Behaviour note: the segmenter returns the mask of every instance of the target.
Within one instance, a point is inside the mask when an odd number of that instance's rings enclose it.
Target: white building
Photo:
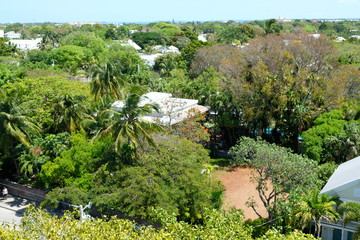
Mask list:
[[[131,47],[135,49],[136,50],[141,50],[142,48],[133,41],[130,39],[126,41],[119,40],[118,42],[119,42],[122,46]]]
[[[9,43],[16,45],[17,48],[21,50],[32,50],[39,49],[40,43],[41,45],[42,38],[36,38],[38,39],[30,40],[9,40]]]
[[[337,37],[335,40],[335,42],[342,42],[346,40],[344,37]]]
[[[198,37],[198,41],[199,40],[203,42],[207,42],[207,39],[206,34],[202,34],[198,35],[197,39]]]
[[[5,37],[9,39],[20,39],[21,37],[21,33],[17,33],[13,31],[12,31],[5,33],[4,36]]]
[[[209,109],[209,107],[198,105],[198,100],[178,98],[173,98],[171,93],[151,92],[143,95],[141,98],[139,105],[143,106],[147,104],[154,104],[158,106],[160,112],[154,112],[146,116],[142,117],[142,119],[152,122],[157,122],[164,125],[172,125],[178,123],[182,121],[191,115],[191,111],[194,110],[201,112],[207,112]],[[124,101],[120,100],[113,103],[112,106],[115,110],[119,111],[124,105]]]
[[[320,38],[321,34],[317,33],[313,34],[310,34],[308,35],[317,39],[318,38]]]
[[[146,54],[140,53],[139,55],[141,59],[143,59],[147,65],[152,66],[154,66],[155,62],[155,59],[160,56],[164,54],[160,53],[152,54]]]
[[[359,40],[360,40],[360,35],[353,35],[349,38],[355,38]]]
[[[155,45],[157,46],[152,47],[152,49],[156,50],[161,53],[165,54],[167,53],[171,53],[180,54],[180,52],[178,48],[174,46],[170,46],[168,47],[160,45]]]
[[[348,201],[360,203],[360,156],[339,165],[319,194],[326,194],[330,196],[339,198],[341,201],[348,202]],[[351,240],[353,234],[356,230],[358,223],[354,222],[344,226],[341,221],[335,223],[331,223],[326,221],[322,221],[322,240]]]
[[[1,30],[0,28],[0,38],[4,38],[4,30]]]

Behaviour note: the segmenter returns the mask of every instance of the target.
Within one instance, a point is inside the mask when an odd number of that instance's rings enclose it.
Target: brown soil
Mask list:
[[[258,217],[254,211],[254,210],[246,206],[246,202],[252,197],[258,205],[257,210],[263,217],[267,217],[266,210],[258,195],[256,188],[256,183],[251,182],[251,176],[252,168],[236,167],[234,168],[228,168],[214,172],[214,176],[222,182],[225,187],[224,208],[227,209],[233,207],[237,209],[243,209],[245,218],[253,219],[257,219]]]

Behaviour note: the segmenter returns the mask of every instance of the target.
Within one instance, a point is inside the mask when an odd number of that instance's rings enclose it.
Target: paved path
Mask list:
[[[6,200],[1,198],[0,199],[0,224],[7,222],[15,224],[19,224],[22,217],[25,209],[28,204],[32,203],[31,201],[18,197],[16,197],[9,195],[7,199]]]

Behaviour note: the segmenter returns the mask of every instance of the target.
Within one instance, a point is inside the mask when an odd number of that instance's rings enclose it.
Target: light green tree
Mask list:
[[[303,229],[306,227],[310,227],[310,233],[311,231],[311,226],[314,221],[315,225],[314,235],[319,237],[321,226],[321,219],[325,219],[329,221],[335,221],[339,218],[339,214],[335,210],[336,203],[336,199],[333,198],[324,194],[319,195],[319,190],[314,190],[316,191],[311,192],[309,196],[302,201],[301,202],[298,210],[295,216],[299,218]]]
[[[360,205],[359,203],[351,202],[345,202],[341,204],[340,205],[338,210],[342,217],[343,222],[345,225],[351,222],[351,221],[360,222]],[[355,233],[353,237],[353,239],[357,240],[360,239],[360,226],[358,226]]]

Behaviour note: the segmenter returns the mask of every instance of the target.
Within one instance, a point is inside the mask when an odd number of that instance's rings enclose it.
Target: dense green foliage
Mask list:
[[[142,48],[144,48],[149,45],[159,45],[163,44],[165,40],[161,34],[156,32],[137,32],[133,34],[132,39]]]
[[[332,111],[322,114],[314,121],[314,126],[303,133],[304,143],[304,151],[306,155],[315,160],[322,163],[333,161],[340,163],[353,158],[359,154],[360,148],[360,124],[359,119],[355,120],[354,119],[354,114],[351,118],[346,119],[345,114],[345,110],[332,110]],[[356,119],[359,117],[355,115]]]
[[[306,200],[309,188],[318,189],[325,183],[338,164],[360,155],[359,112],[360,96],[359,41],[350,37],[360,31],[360,23],[355,21],[335,21],[296,20],[289,22],[270,19],[243,23],[234,21],[222,22],[209,22],[129,24],[85,24],[81,26],[44,24],[6,24],[5,31],[17,31],[26,39],[42,37],[39,49],[24,52],[9,44],[7,39],[0,39],[0,155],[1,175],[50,191],[46,204],[65,207],[69,204],[84,204],[91,200],[100,213],[147,218],[163,224],[162,229],[145,228],[140,231],[134,231],[132,223],[121,220],[93,221],[86,229],[110,228],[120,222],[127,228],[117,231],[127,237],[150,238],[182,238],[251,239],[250,235],[266,239],[312,239],[300,233],[291,231],[298,227],[296,214]],[[209,173],[217,168],[207,154],[225,153],[231,146],[235,164],[248,163],[254,168],[254,180],[268,214],[265,218],[248,222],[256,230],[250,231],[244,225],[239,212],[221,214],[223,188]],[[187,119],[175,125],[162,126],[142,120],[145,114],[157,115],[158,105],[142,104],[141,95],[148,91],[170,92],[175,97],[197,99],[198,103],[211,108],[206,116],[189,114]],[[138,53],[158,53],[171,45],[178,47],[181,53],[165,54],[157,58],[154,66],[148,66]],[[78,226],[63,234],[83,234],[80,226],[69,220],[66,226]],[[139,51],[123,46],[130,38],[143,48]],[[28,231],[37,235],[40,228],[25,228],[18,232],[20,238]],[[116,100],[122,100],[122,107],[115,109],[110,105]],[[339,36],[346,38],[343,42],[334,43]],[[248,205],[256,210],[257,206],[249,199]],[[302,214],[304,224],[311,218]],[[256,141],[243,136],[262,138]],[[51,219],[59,226],[62,220]],[[197,40],[200,33],[205,41]],[[276,228],[265,234],[269,227]],[[319,37],[308,33],[321,33]],[[302,153],[312,160],[296,154]],[[42,225],[49,230],[53,227]]]
[[[194,226],[182,221],[177,222],[175,217],[167,214],[162,211],[153,211],[153,214],[157,216],[162,225],[162,229],[157,229],[151,226],[138,226],[134,222],[127,220],[113,218],[109,220],[97,219],[93,219],[86,221],[79,221],[74,218],[74,214],[67,214],[61,218],[55,217],[44,211],[31,208],[27,212],[19,229],[15,229],[8,226],[0,226],[0,238],[17,240],[38,239],[44,238],[49,239],[71,238],[88,239],[149,239],[227,239],[225,240],[235,239],[252,240],[250,234],[251,230],[245,227],[241,213],[237,211],[233,211],[224,213],[214,210],[207,210],[204,219],[204,224],[201,226]],[[310,240],[315,238],[297,231],[284,235],[279,232],[271,230],[261,239],[292,240]]]
[[[179,219],[194,222],[201,222],[203,218],[203,212],[206,207],[221,206],[221,187],[217,183],[210,186],[208,177],[201,174],[203,164],[210,161],[207,152],[199,145],[183,140],[166,136],[159,136],[157,142],[157,149],[149,148],[140,156],[136,163],[125,165],[121,163],[121,159],[115,155],[103,154],[109,147],[108,141],[96,141],[89,144],[83,135],[73,135],[72,140],[72,147],[64,152],[59,156],[43,165],[39,177],[39,181],[51,188],[58,187],[48,194],[47,204],[58,204],[57,200],[68,202],[70,200],[76,204],[85,203],[90,199],[98,208],[100,212],[108,214],[115,210],[134,216],[151,217],[150,208],[161,208],[176,215]],[[74,195],[74,191],[80,194]]]
[[[31,78],[21,79],[12,83],[9,83],[3,86],[11,95],[16,95],[22,107],[30,111],[29,115],[41,125],[47,131],[54,124],[54,120],[51,114],[53,105],[57,100],[57,98],[65,95],[74,96],[83,96],[90,100],[90,93],[88,85],[77,81],[73,81],[60,77],[53,76],[51,77]]]

